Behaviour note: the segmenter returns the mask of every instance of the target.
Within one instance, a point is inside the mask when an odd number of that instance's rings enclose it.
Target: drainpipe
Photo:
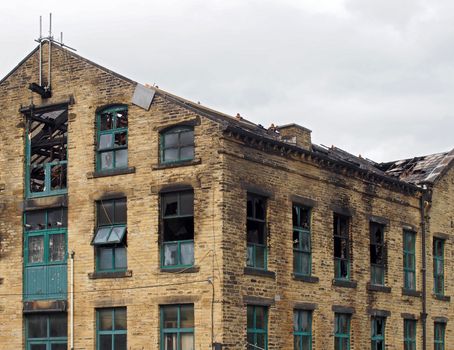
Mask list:
[[[75,253],[76,252],[72,251],[70,257],[70,310],[70,349],[73,350],[74,348],[74,257]]]
[[[423,185],[423,192],[420,199],[420,206],[421,226],[422,248],[421,246],[422,254],[422,314],[421,312],[422,327],[423,343],[422,350],[427,350],[427,326],[426,322],[427,318],[427,286],[426,275],[427,271],[426,254],[426,231],[425,208],[428,198],[428,190],[426,185]]]

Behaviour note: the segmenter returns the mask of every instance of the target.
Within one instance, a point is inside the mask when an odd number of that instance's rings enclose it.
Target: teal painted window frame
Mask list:
[[[194,135],[194,126],[181,125],[173,127],[163,130],[160,134],[160,164],[170,164],[189,161],[194,159],[195,150]],[[178,156],[174,159],[170,160],[166,159],[166,152],[170,150],[177,150]],[[167,146],[166,139],[176,134],[177,143],[173,145]],[[192,156],[184,157],[182,154],[182,150],[185,148],[192,148]],[[188,134],[191,136],[189,143],[182,140],[184,134]]]
[[[187,350],[180,347],[180,339],[182,334],[192,334],[193,340],[193,349],[195,349],[195,336],[194,327],[187,327],[181,328],[181,307],[192,307],[192,311],[194,316],[194,304],[175,304],[173,305],[161,305],[160,308],[160,350],[165,350],[165,342],[164,342],[166,334],[176,334],[176,350]],[[166,308],[177,308],[177,324],[175,328],[166,328],[165,325],[164,312]]]
[[[173,240],[165,241],[165,224],[166,220],[183,219],[188,219],[192,218],[192,230],[194,233],[194,194],[193,190],[184,190],[182,191],[171,192],[161,193],[161,226],[163,234],[162,233],[161,252],[161,268],[165,269],[180,268],[185,268],[193,266],[195,261],[194,256],[194,239],[177,240]],[[165,208],[163,208],[166,195],[167,196],[177,196],[177,215],[165,215]],[[168,265],[165,264],[165,248],[171,246],[177,245],[177,255],[176,264],[172,264]],[[190,214],[182,214],[182,202],[181,198],[184,193],[186,195],[190,193],[192,194],[192,209]],[[182,246],[192,244],[192,263],[188,264],[183,264]]]
[[[47,350],[51,350],[53,345],[67,345],[67,334],[64,336],[51,336],[50,331],[51,327],[50,326],[50,318],[55,315],[61,315],[64,313],[53,313],[51,314],[31,314],[25,317],[25,330],[26,346],[26,350],[31,350],[32,345],[45,345]],[[30,338],[30,332],[29,327],[30,329],[29,320],[34,317],[46,317],[46,337]]]
[[[416,253],[415,249],[416,241],[416,233],[408,230],[404,230],[403,239],[403,260],[404,282],[404,288],[410,290],[416,290]]]
[[[346,281],[350,280],[351,276],[351,263],[350,230],[350,217],[334,213],[333,218],[333,231],[334,253],[334,278],[337,280],[342,280]],[[339,257],[336,252],[336,241],[338,242],[341,252]],[[345,257],[342,252],[342,251],[342,247],[345,247]],[[343,270],[345,270],[345,275],[343,274]]]
[[[126,113],[126,117],[129,124],[128,107],[127,105],[118,105],[109,107],[97,112],[96,117],[97,133],[96,138],[97,142],[96,153],[96,172],[106,172],[113,171],[116,169],[122,169],[127,168],[129,159],[128,154],[128,140],[129,134],[128,129],[129,125],[127,127],[118,127],[117,124],[119,119],[117,115],[118,112]],[[104,113],[112,113],[113,118],[112,123],[111,129],[101,130],[101,118]],[[101,158],[103,153],[112,152],[112,168],[102,168],[102,162]],[[116,157],[117,151],[126,150],[127,154],[126,161],[126,165],[117,166]],[[115,141],[116,135],[121,135],[122,133],[126,133],[125,145],[116,146]],[[101,137],[111,135],[111,145],[101,148]]]
[[[96,349],[101,350],[100,346],[101,344],[100,337],[103,335],[111,335],[112,346],[111,350],[127,350],[127,347],[123,349],[118,349],[120,348],[115,347],[115,335],[126,335],[126,345],[127,343],[127,311],[126,307],[117,307],[113,308],[102,308],[96,309]],[[112,328],[109,330],[100,330],[100,311],[112,311]],[[116,329],[115,326],[116,322],[115,321],[116,313],[120,311],[124,311],[126,315],[126,329]]]
[[[436,295],[443,296],[444,294],[444,250],[445,240],[438,238],[433,238],[433,266],[434,284],[434,288],[433,290]]]
[[[292,216],[293,222],[293,238],[294,272],[296,275],[309,276],[311,275],[312,265],[311,242],[311,208],[303,206],[297,204],[293,204]],[[303,223],[303,217],[302,212],[307,211],[307,223]],[[306,242],[307,246],[303,243]]]
[[[260,349],[267,350],[268,348],[268,307],[264,306],[252,305],[247,305],[247,313],[252,312],[252,324],[249,323],[250,319],[248,317],[247,328],[247,349],[250,350],[262,350]],[[257,327],[257,311],[258,309],[262,310],[264,317],[264,328]],[[257,336],[263,336],[265,345],[264,348],[257,346]],[[253,338],[254,343],[250,343],[248,340],[249,338]]]
[[[373,316],[371,319],[371,349],[374,350],[385,350],[386,345],[385,344],[385,335],[386,323],[386,319],[385,317]],[[380,323],[381,325],[381,331],[380,328]]]
[[[264,270],[267,270],[268,255],[267,238],[267,201],[265,197],[251,193],[248,193],[247,198],[247,202],[252,202],[251,210],[247,209],[247,226],[246,230],[247,236],[247,258],[246,263],[247,267]],[[248,226],[253,227],[255,226],[261,228],[255,232],[257,232],[256,243],[252,240],[249,234]],[[262,203],[263,216],[261,218],[257,212],[257,206]],[[262,240],[262,243],[258,242]]]
[[[335,325],[334,336],[334,350],[350,350],[350,342],[351,320],[351,315],[343,313],[335,313],[335,322],[334,327]],[[342,328],[342,324],[345,323],[346,327],[346,332]],[[345,340],[346,344],[343,344]]]
[[[441,322],[435,322],[434,325],[434,350],[445,350],[445,338],[446,324]]]
[[[408,319],[404,319],[404,350],[416,350],[416,336],[417,322],[416,320]]]
[[[385,241],[385,225],[379,224],[374,222],[370,222],[370,257],[371,271],[370,269],[371,277],[371,284],[374,285],[384,286],[385,284],[386,263],[385,260],[386,253],[385,252],[386,248]],[[376,230],[380,230],[380,236],[377,240]],[[374,263],[374,259],[376,260]]]
[[[294,333],[293,331],[294,337],[294,350],[312,350],[312,311],[308,310],[294,310]],[[306,328],[304,326],[302,321],[304,317],[308,320],[308,324]]]
[[[25,148],[26,163],[25,176],[25,194],[26,198],[32,198],[65,194],[67,193],[67,182],[65,188],[53,190],[51,188],[51,173],[52,167],[60,165],[65,168],[65,175],[67,179],[67,149],[66,151],[65,160],[49,162],[33,166],[33,168],[38,168],[42,167],[44,172],[44,186],[45,190],[41,192],[32,192],[30,187],[31,173],[31,151],[30,128],[31,127],[30,123],[26,123]],[[65,110],[67,111],[63,113],[68,113],[67,106],[63,107],[61,106],[54,111],[58,111]]]
[[[127,249],[126,245],[127,233],[127,221],[120,221],[115,218],[115,207],[117,202],[124,202],[126,212],[123,216],[127,217],[127,198],[120,198],[101,200],[96,202],[98,223],[95,234],[91,244],[95,246],[95,268],[97,272],[112,272],[127,271]],[[100,229],[107,229],[111,229],[109,235],[111,235],[114,228],[119,228],[124,229],[124,234],[120,242],[116,243],[111,243],[97,244],[94,242]],[[102,268],[100,260],[101,252],[104,250],[111,250],[112,252],[111,263],[110,268]],[[120,250],[124,250],[125,258],[126,259],[124,267],[116,267],[116,259]],[[99,224],[100,212],[102,209],[111,222],[107,225]],[[107,203],[112,203],[113,207],[113,218],[108,217],[107,213],[104,206]]]

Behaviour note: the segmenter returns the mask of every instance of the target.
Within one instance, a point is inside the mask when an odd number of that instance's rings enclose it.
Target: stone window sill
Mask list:
[[[160,268],[160,272],[165,273],[175,273],[173,274],[182,273],[196,273],[200,271],[200,267],[198,266],[191,266],[187,267],[178,267]]]
[[[97,272],[89,273],[88,275],[89,279],[97,279],[116,278],[125,278],[132,277],[132,270],[128,270],[124,271],[120,271],[104,272]]]
[[[405,296],[420,297],[422,296],[422,292],[420,291],[413,290],[402,288],[402,295]]]
[[[334,286],[342,287],[347,288],[355,288],[357,287],[357,283],[356,281],[348,280],[343,280],[333,279],[332,284]]]
[[[162,163],[152,166],[152,170],[159,170],[163,169],[180,167],[191,166],[201,164],[201,159],[199,158],[191,160],[178,162],[168,163]]]
[[[310,283],[317,283],[319,282],[319,278],[314,276],[309,276],[297,274],[293,273],[293,279],[299,281]]]
[[[88,179],[113,176],[135,173],[136,170],[135,167],[128,167],[126,168],[114,169],[102,171],[98,171],[92,172],[87,173],[87,179]]]
[[[384,286],[382,285],[378,285],[368,284],[367,286],[367,290],[370,291],[380,292],[387,293],[391,293],[391,287]]]
[[[258,269],[250,267],[245,267],[244,270],[244,274],[246,275],[250,275],[263,277],[267,277],[275,279],[276,275],[275,276],[275,272],[267,270]]]

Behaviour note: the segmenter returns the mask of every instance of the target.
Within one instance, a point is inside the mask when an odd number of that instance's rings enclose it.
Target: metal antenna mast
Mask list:
[[[47,98],[51,97],[51,68],[52,44],[56,44],[62,47],[68,48],[73,51],[77,51],[77,50],[63,43],[63,32],[60,33],[60,41],[55,40],[52,34],[52,12],[49,15],[49,32],[47,37],[43,37],[42,32],[42,16],[40,16],[39,23],[39,38],[34,40],[39,43],[39,84],[33,83],[29,84],[29,89],[39,94],[43,98]],[[42,70],[43,66],[43,56],[42,47],[44,42],[48,42],[48,74],[47,85],[43,87],[43,74]]]

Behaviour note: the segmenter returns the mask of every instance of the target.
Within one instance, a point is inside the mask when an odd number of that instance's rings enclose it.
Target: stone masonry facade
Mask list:
[[[310,340],[312,349],[371,349],[374,319],[384,320],[383,343],[378,333],[377,349],[395,350],[404,348],[404,339],[411,338],[405,331],[406,319],[415,323],[414,350],[442,349],[435,340],[434,325],[443,325],[444,350],[454,345],[454,311],[450,298],[454,291],[453,269],[454,243],[454,172],[448,152],[439,175],[429,181],[408,181],[373,162],[315,145],[310,142],[310,131],[295,124],[267,129],[237,117],[231,117],[152,87],[142,87],[151,99],[149,108],[132,103],[138,84],[54,44],[51,51],[51,97],[44,98],[29,89],[29,84],[38,81],[40,52],[37,48],[0,82],[0,126],[2,143],[0,149],[0,349],[50,350],[54,349],[114,349],[101,344],[102,333],[100,317],[102,310],[126,310],[126,323],[123,329],[105,333],[112,339],[120,335],[126,339],[127,349],[173,349],[177,350],[210,349],[307,349],[295,340],[294,316],[301,310],[311,315]],[[29,197],[27,190],[27,126],[35,112],[56,105],[67,105],[67,180],[63,193]],[[26,272],[31,246],[28,238],[26,216],[49,208],[64,208],[67,212],[67,230],[63,297],[28,297],[23,292],[35,283]],[[193,193],[193,264],[166,268],[163,255],[166,227],[163,217],[165,193]],[[127,216],[124,243],[127,267],[118,271],[100,271],[96,242],[99,226],[99,203],[119,198],[126,199]],[[127,166],[113,171],[99,171],[98,114],[110,106],[126,106],[128,115],[127,136]],[[193,155],[181,162],[162,162],[164,131],[181,126],[193,129]],[[294,211],[295,207],[307,209],[310,218],[309,271],[300,274],[295,269]],[[193,322],[186,330],[193,340],[185,343],[181,332],[177,343],[166,338],[165,306],[191,306]],[[371,228],[374,223],[383,229],[383,283],[371,283]],[[66,328],[60,340],[51,336],[32,338],[33,319],[42,314],[51,322],[56,313],[64,315]],[[257,198],[264,212],[259,227],[265,234],[254,247],[249,238],[249,198]],[[414,236],[414,286],[406,289],[404,274],[405,231]],[[443,242],[443,291],[434,294],[434,238]],[[338,315],[348,315],[348,345],[335,345],[339,338],[335,323]],[[345,219],[346,237],[338,247],[332,231],[338,217]],[[335,276],[338,251],[347,253],[348,274]],[[253,307],[265,314],[263,328],[247,318]],[[42,69],[47,73],[49,61],[47,42],[43,47]],[[266,336],[263,344],[252,335],[257,329]],[[175,322],[170,328],[184,328]],[[46,74],[42,85],[49,83]]]

